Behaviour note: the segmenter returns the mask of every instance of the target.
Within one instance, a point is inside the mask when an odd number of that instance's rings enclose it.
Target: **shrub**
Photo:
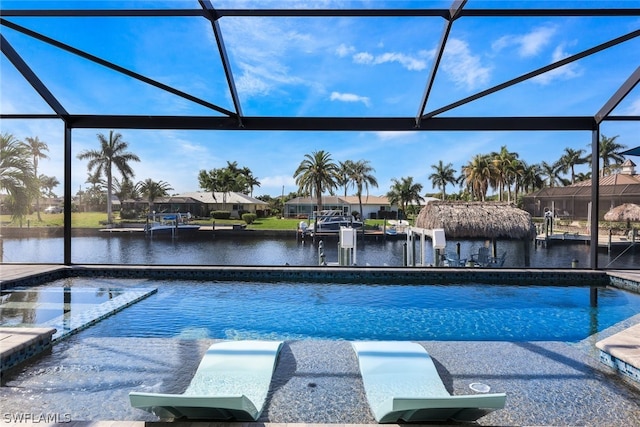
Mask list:
[[[212,211],[210,215],[211,215],[212,218],[217,219],[230,219],[231,212],[229,211]]]
[[[122,209],[120,212],[120,218],[123,219],[134,219],[138,218],[138,212],[134,209]]]
[[[244,213],[242,216],[242,218],[245,222],[247,224],[251,224],[257,219],[257,215],[252,213]]]

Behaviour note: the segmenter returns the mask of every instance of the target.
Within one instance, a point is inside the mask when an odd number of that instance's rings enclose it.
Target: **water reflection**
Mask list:
[[[115,235],[105,234],[97,236],[77,237],[72,238],[72,262],[91,264],[192,265],[271,265],[313,266],[318,264],[318,246],[310,241],[298,242],[293,236],[281,238],[219,238],[207,237],[150,239],[136,235]],[[571,268],[574,260],[581,267],[588,268],[590,261],[590,246],[583,244],[557,244],[547,249],[530,243],[526,248],[522,241],[499,241],[497,247],[498,254],[506,252],[504,267],[522,268],[527,266],[525,257],[528,251],[530,258],[529,266],[533,268]],[[4,239],[5,262],[61,263],[62,238]],[[382,266],[402,266],[404,240],[358,241],[357,261],[359,265]],[[622,249],[617,249],[610,254],[605,250],[599,251],[599,267],[631,269],[640,267],[640,251],[632,249],[620,255]],[[446,251],[455,252],[459,243],[461,258],[467,258],[485,244],[485,240],[448,240]],[[327,262],[338,262],[337,240],[325,240],[324,249]],[[424,256],[426,263],[434,263],[434,255],[428,240]],[[416,241],[416,252],[420,252]]]
[[[0,293],[0,325],[7,326],[19,326],[43,324],[61,316],[63,330],[71,330],[71,319],[81,313],[114,298],[123,293],[122,289],[101,287],[97,288],[83,288],[73,287],[71,279],[67,278],[55,282],[52,286],[44,285],[39,287],[6,289]]]

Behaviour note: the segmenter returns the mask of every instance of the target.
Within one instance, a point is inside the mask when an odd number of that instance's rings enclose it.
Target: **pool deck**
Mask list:
[[[615,359],[637,362],[640,351],[640,314],[621,325],[602,332],[575,344],[556,342],[427,342],[423,343],[436,362],[448,390],[453,394],[469,394],[469,383],[480,381],[491,385],[494,392],[507,392],[507,407],[481,419],[477,425],[599,425],[616,426],[640,425],[639,383],[619,374],[620,368],[605,362],[597,351],[615,349]],[[364,402],[358,372],[347,342],[289,341],[274,375],[275,390],[271,392],[270,404],[258,423],[173,422],[172,426],[266,427],[343,426],[359,427],[374,424]],[[184,354],[178,349],[166,348],[166,341],[150,342],[150,348],[140,349],[140,341],[99,339],[100,346],[107,350],[130,353],[141,352],[133,360],[162,353],[162,364],[175,351],[177,361]],[[14,414],[17,407],[32,417],[55,416],[47,422],[36,418],[12,423],[5,417],[2,424],[23,426],[68,425],[63,408],[57,411],[53,395],[50,405],[51,413],[43,413],[37,406],[7,406],[6,410]],[[167,425],[150,419],[141,420],[135,411],[124,419],[139,419],[130,422],[117,417],[101,417],[101,421],[85,421],[90,415],[73,417],[72,425],[82,427],[135,427]],[[0,280],[13,280],[50,272],[67,267],[56,265],[1,265]],[[333,405],[344,413],[327,420],[313,414],[314,406]],[[606,271],[611,276],[640,283],[640,271]],[[16,380],[14,385],[11,378],[2,387],[9,397],[13,388],[20,389],[23,381],[28,388],[30,378]],[[85,351],[97,346],[97,342],[89,342]],[[196,354],[190,363],[196,366],[200,356]],[[29,373],[30,361],[21,371]],[[4,353],[8,341],[0,342]]]

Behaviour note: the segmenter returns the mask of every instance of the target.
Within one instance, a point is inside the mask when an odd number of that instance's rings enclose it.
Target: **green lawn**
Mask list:
[[[23,218],[21,222],[14,222],[10,215],[0,215],[0,223],[2,227],[63,227],[64,214],[50,214],[40,213],[41,221],[38,221],[37,214],[33,213]],[[290,219],[274,217],[259,218],[253,223],[247,226],[247,229],[262,230],[296,230],[301,220],[297,219]],[[73,228],[103,228],[107,218],[106,213],[100,212],[86,212],[84,213],[72,213],[72,218],[71,220]],[[215,219],[216,225],[233,224],[244,224],[243,220],[225,220]],[[384,220],[366,220],[365,225],[367,229],[376,227],[383,224]],[[191,223],[203,225],[211,225],[214,220],[196,220]],[[122,222],[117,213],[114,216],[114,221],[118,223]],[[139,220],[138,223],[143,223],[145,220]],[[126,222],[134,222],[131,219]]]

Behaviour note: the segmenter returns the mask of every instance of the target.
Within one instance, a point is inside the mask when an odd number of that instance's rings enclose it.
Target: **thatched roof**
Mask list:
[[[635,204],[631,203],[626,203],[615,207],[611,209],[603,216],[606,221],[614,221],[618,222],[629,221],[640,221],[640,205]]]
[[[420,212],[416,220],[416,226],[429,229],[444,228],[446,237],[457,238],[506,238],[521,239],[533,237],[535,229],[529,213],[510,204],[499,202],[429,202]]]

